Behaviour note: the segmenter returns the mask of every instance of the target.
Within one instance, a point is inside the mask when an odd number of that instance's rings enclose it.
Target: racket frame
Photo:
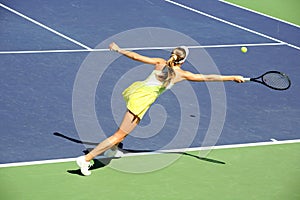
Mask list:
[[[286,89],[290,88],[291,84],[290,78],[285,74],[281,72],[277,71],[269,71],[255,78],[244,78],[245,83],[246,82],[251,82],[249,81],[260,83],[272,89],[277,90],[288,90]],[[263,78],[266,74],[270,74],[268,73],[276,73],[281,75],[287,79],[289,84],[288,87],[283,88],[279,88],[273,87],[264,82]]]

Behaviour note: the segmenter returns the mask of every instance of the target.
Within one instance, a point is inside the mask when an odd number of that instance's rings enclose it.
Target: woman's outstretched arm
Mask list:
[[[153,58],[141,55],[137,53],[131,51],[125,50],[121,48],[115,43],[114,42],[109,45],[109,47],[110,49],[126,56],[127,57],[137,61],[142,62],[148,64],[157,65],[161,64],[165,64],[166,62],[167,61],[161,58]]]
[[[219,82],[230,81],[234,81],[240,83],[244,82],[244,77],[239,75],[231,75],[227,76],[223,75],[209,74],[211,75],[195,74],[187,71],[183,71],[183,69],[181,75],[184,80],[186,80],[198,82]]]

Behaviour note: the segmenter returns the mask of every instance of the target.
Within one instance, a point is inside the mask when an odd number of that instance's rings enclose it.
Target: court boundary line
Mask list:
[[[229,2],[225,0],[218,0],[218,1],[235,7],[245,10],[252,12],[256,14],[262,15],[263,16],[280,22],[285,23],[289,25],[293,26],[297,28],[300,28],[300,26],[291,22],[289,22],[285,20],[275,17],[272,16],[255,10],[248,8],[245,7],[240,5]]]
[[[171,0],[164,0],[164,1],[177,6],[185,9],[199,14],[210,18],[221,22],[229,25],[240,29],[246,31],[260,36],[271,40],[276,41],[274,42],[284,43],[288,46],[294,48],[298,50],[300,50],[300,47],[297,46],[283,41],[267,35],[251,29],[245,27],[231,22],[220,18],[206,13],[195,9],[190,7],[176,2]]]
[[[206,150],[230,149],[240,148],[251,147],[257,147],[275,145],[300,143],[300,139],[295,139],[293,140],[273,141],[263,142],[251,143],[237,144],[225,145],[215,146],[203,147],[185,148],[177,149],[165,150],[161,150],[152,152],[132,153],[125,153],[123,157],[143,156],[148,155],[154,155],[168,153],[188,152]],[[76,160],[76,158],[65,158],[61,159],[43,160],[38,161],[20,162],[12,163],[0,164],[0,168],[16,167],[27,166],[35,165],[48,164],[54,164],[59,163],[72,162]],[[108,158],[103,156],[101,156],[96,157],[100,159],[103,158]]]
[[[90,50],[91,48],[71,38],[51,28],[31,18],[11,8],[1,3],[0,2],[0,6],[5,9],[29,21],[34,24],[39,26],[57,35],[69,41],[86,49]]]
[[[69,53],[88,52],[101,52],[110,51],[110,49],[72,49],[68,50],[58,49],[56,50],[31,50],[11,51],[0,51],[0,55],[3,54],[30,54],[49,53]],[[221,48],[240,47],[244,46],[248,47],[267,46],[274,46],[287,45],[284,43],[251,43],[253,44],[247,43],[249,44],[235,44],[215,45],[211,45],[191,46],[187,46],[187,48],[192,49],[201,48],[205,49],[210,48]],[[135,50],[170,50],[176,48],[175,46],[171,47],[150,47],[130,48],[122,48],[122,49],[134,51]]]

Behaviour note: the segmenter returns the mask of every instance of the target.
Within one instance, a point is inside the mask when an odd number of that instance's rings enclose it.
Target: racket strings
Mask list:
[[[286,75],[278,73],[267,73],[269,74],[265,74],[262,78],[263,82],[267,85],[274,88],[279,89],[285,89],[289,87],[290,85],[290,81],[288,77]]]

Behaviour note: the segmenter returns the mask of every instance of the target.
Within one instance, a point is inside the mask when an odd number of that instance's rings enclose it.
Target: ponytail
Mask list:
[[[170,58],[169,58],[167,62],[167,66],[168,66],[173,68],[177,59],[178,56],[174,54],[172,54]]]
[[[173,68],[176,63],[176,61],[178,57],[177,55],[173,54],[172,54],[170,58],[167,60],[167,64],[163,69],[164,76],[163,80],[164,78],[163,84],[162,86],[166,88],[167,88],[175,77],[176,76],[175,72]]]
[[[157,77],[162,80],[163,80],[163,87],[167,88],[172,82],[172,81],[176,76],[176,74],[173,68],[176,65],[181,64],[185,61],[187,57],[189,52],[188,48],[184,47],[177,47],[177,48],[173,50],[171,56],[167,61],[166,65],[163,69],[163,76],[161,77]]]

